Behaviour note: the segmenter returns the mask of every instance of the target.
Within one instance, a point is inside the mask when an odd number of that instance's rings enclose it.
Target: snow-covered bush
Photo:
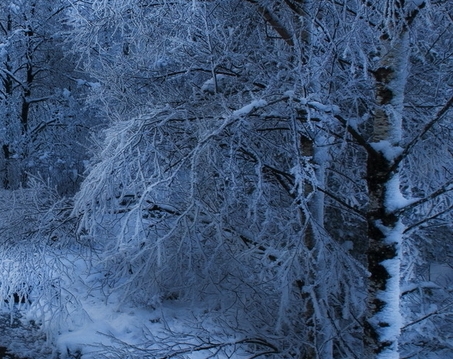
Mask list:
[[[28,187],[13,191],[5,190],[0,191],[0,210],[2,214],[2,220],[0,226],[2,240],[0,244],[0,307],[9,310],[12,321],[16,308],[20,309],[25,318],[29,317],[35,323],[40,325],[50,341],[61,328],[65,327],[70,313],[77,309],[77,297],[71,293],[75,267],[74,260],[71,256],[72,250],[80,254],[80,245],[76,243],[74,235],[75,231],[75,222],[70,216],[72,205],[70,201],[59,197],[57,191],[38,178],[32,178]]]

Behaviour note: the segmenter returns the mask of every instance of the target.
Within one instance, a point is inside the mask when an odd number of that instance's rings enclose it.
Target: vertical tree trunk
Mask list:
[[[369,248],[367,253],[369,277],[368,284],[367,311],[365,321],[364,343],[366,358],[398,358],[398,341],[401,325],[399,306],[400,246],[403,230],[401,219],[395,211],[401,203],[402,197],[399,186],[399,169],[392,164],[398,153],[401,138],[404,89],[406,82],[406,69],[408,65],[409,40],[407,30],[403,28],[394,35],[384,34],[381,38],[381,56],[379,67],[375,72],[376,84],[376,108],[373,120],[373,140],[372,145],[376,151],[368,153],[367,170],[367,180],[369,195],[369,207],[367,213]]]
[[[314,304],[315,286],[315,278],[316,274],[314,270],[314,263],[310,263],[310,270],[308,274],[308,283],[303,283],[304,287],[302,291],[302,298],[304,302],[305,311],[304,315],[307,334],[307,342],[301,359],[313,359],[317,358],[317,321]],[[307,225],[304,233],[303,234],[304,245],[309,252],[314,254],[316,241],[313,225],[313,218],[306,218],[307,216],[311,217],[311,213],[307,213],[301,210],[302,213],[301,218],[302,221],[307,221]],[[313,140],[310,138],[305,136],[301,136],[301,153],[304,158],[313,160],[314,152]],[[304,183],[304,193],[305,197],[312,196],[314,189],[311,183]],[[313,198],[308,204],[308,210],[311,212],[311,208],[313,205]],[[312,261],[316,256],[317,255],[312,255]]]
[[[306,304],[307,326],[310,342],[312,346],[308,348],[303,358],[308,359],[318,358],[329,359],[333,357],[333,346],[332,340],[333,333],[329,317],[324,306],[318,306],[318,313],[314,311],[315,301],[323,300],[327,301],[327,295],[319,283],[318,273],[322,270],[317,262],[315,226],[324,227],[324,193],[313,188],[311,184],[306,184],[306,194],[311,196],[308,202],[310,221],[305,234],[305,246],[312,252],[313,268],[310,278],[309,286],[311,290],[306,297]],[[312,57],[313,36],[312,19],[314,3],[312,0],[286,0],[286,4],[296,13],[299,26],[297,33],[300,45],[300,62],[309,69],[308,75],[313,86],[318,89],[320,81],[317,75],[316,62],[314,62],[315,66],[310,66],[309,62]],[[315,178],[318,186],[324,187],[326,166],[324,149],[319,145],[325,140],[314,131],[301,139],[303,157],[310,158],[314,166]]]
[[[307,208],[301,208],[301,222],[306,222],[305,230],[302,235],[305,248],[312,253],[312,261],[308,276],[307,282],[300,281],[301,294],[305,311],[304,314],[306,330],[306,343],[301,359],[314,359],[319,358],[328,359],[332,357],[329,347],[330,342],[323,347],[328,349],[323,353],[319,353],[319,342],[325,342],[328,336],[319,329],[329,327],[318,322],[325,318],[317,318],[314,302],[319,295],[319,290],[316,283],[316,237],[312,223],[322,224],[324,216],[324,195],[315,189],[311,183],[303,183],[305,197],[311,197],[307,204]],[[285,0],[286,5],[294,12],[294,23],[296,27],[295,31],[289,31],[287,27],[281,23],[277,16],[266,7],[261,4],[259,0],[246,0],[255,5],[265,20],[294,52],[299,52],[299,58],[295,57],[298,61],[305,65],[309,62],[308,55],[312,41],[311,16],[312,0]],[[313,162],[317,160],[315,138],[309,134],[309,136],[301,135],[299,153],[304,159]],[[324,178],[324,166],[318,166],[316,176]]]
[[[8,143],[2,143],[2,150],[0,156],[0,166],[1,184],[3,188],[9,188],[9,177],[8,179],[9,166],[10,152]],[[11,58],[9,52],[6,56],[6,60],[3,65],[4,65],[7,71],[4,75],[2,80],[5,97],[5,103],[8,104],[11,100],[13,93],[13,79],[10,74],[11,74],[13,70],[11,64]],[[6,26],[1,26],[5,31],[5,37],[11,36],[12,28],[12,19],[11,14],[7,14]],[[11,112],[7,111],[5,115],[5,126],[7,126],[13,121]]]

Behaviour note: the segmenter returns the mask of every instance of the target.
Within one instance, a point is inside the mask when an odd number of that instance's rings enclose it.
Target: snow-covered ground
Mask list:
[[[233,355],[248,358],[264,350],[266,343],[253,339],[236,336],[221,326],[221,322],[216,322],[216,314],[172,298],[162,302],[158,297],[149,307],[139,307],[133,304],[133,298],[123,298],[120,291],[107,296],[101,283],[103,275],[86,260],[79,256],[55,252],[45,257],[50,269],[57,254],[60,273],[53,272],[48,276],[55,284],[58,277],[60,287],[48,291],[44,288],[35,289],[30,292],[30,303],[4,303],[0,320],[0,346],[6,347],[17,356],[38,359],[46,359],[57,358],[61,359],[78,358],[90,359],[101,358],[185,358],[190,359],[213,358],[225,358]],[[253,354],[243,351],[251,344],[255,345],[257,352]],[[56,299],[58,303],[48,304]]]
[[[14,311],[12,314],[3,308],[0,312],[0,347],[7,348],[10,353],[15,353],[19,357],[38,359],[46,359],[52,357],[52,349],[46,341],[45,335],[36,324],[32,321],[25,320],[18,311]],[[10,357],[16,359],[14,355]],[[3,358],[1,353],[0,357]]]

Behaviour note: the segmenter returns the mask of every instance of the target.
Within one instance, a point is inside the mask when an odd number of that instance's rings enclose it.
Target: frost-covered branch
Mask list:
[[[438,309],[427,314],[409,323],[404,325],[400,330],[405,331],[412,326],[424,321],[434,316],[443,315],[441,316],[448,315],[453,315],[453,312],[446,311],[446,309],[451,307],[452,305],[446,307]]]
[[[425,224],[429,222],[437,219],[443,215],[450,213],[453,211],[453,205],[452,205],[437,213],[431,216],[423,218],[422,220],[416,222],[406,226],[405,230],[404,231],[405,234],[409,233],[414,230],[419,228]]]
[[[419,282],[415,283],[406,285],[401,288],[401,296],[404,296],[420,289],[440,289],[441,287],[437,284],[433,282]]]
[[[263,347],[269,348],[271,350],[266,350],[248,357],[250,359],[268,355],[273,354],[277,354],[280,352],[276,347],[265,340],[257,338],[252,338],[248,339],[244,339],[230,343],[209,343],[205,344],[195,345],[186,349],[175,350],[171,353],[158,358],[163,359],[168,359],[179,356],[182,354],[192,353],[193,352],[208,351],[213,349],[220,350],[226,347],[242,345],[250,345],[248,344],[257,345]]]
[[[334,117],[339,121],[357,143],[362,147],[371,155],[375,156],[379,156],[379,154],[371,144],[367,141],[365,139],[358,131],[358,130],[349,124],[348,121],[338,114],[334,115]]]
[[[358,215],[364,219],[366,214],[361,210],[361,209],[351,205],[334,194],[322,188],[318,187],[316,189],[322,192],[339,204],[344,207],[348,209],[357,215]]]
[[[396,211],[392,212],[399,215],[405,213],[410,210],[423,204],[431,201],[436,198],[445,194],[453,190],[453,181],[448,181],[443,185],[439,187],[439,188],[428,195],[420,199],[412,201],[407,205],[401,208],[398,208]]]
[[[16,82],[22,89],[26,89],[26,86],[23,81],[22,81],[17,77],[9,70],[5,68],[0,68],[0,71],[5,73],[5,74]],[[2,77],[3,79],[7,79],[6,78],[3,74]]]
[[[281,37],[287,44],[288,46],[292,47],[294,46],[294,42],[292,38],[292,35],[273,13],[266,7],[260,4],[259,0],[245,0],[247,1],[255,5],[256,5],[258,11],[263,17]]]
[[[453,95],[437,113],[434,118],[427,123],[418,133],[405,147],[403,151],[400,155],[395,158],[394,163],[392,169],[396,168],[409,154],[411,154],[413,149],[418,142],[423,139],[424,136],[438,123],[444,118],[444,116],[450,109],[453,105]]]

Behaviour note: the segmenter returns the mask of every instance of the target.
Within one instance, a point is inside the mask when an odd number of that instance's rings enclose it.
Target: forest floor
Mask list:
[[[0,316],[0,359],[71,359],[124,358],[154,358],[168,355],[180,358],[197,359],[211,357],[224,358],[223,352],[227,349],[223,343],[217,347],[208,337],[216,333],[210,330],[215,328],[207,319],[203,322],[197,322],[194,313],[175,305],[166,305],[159,309],[151,310],[124,307],[120,310],[114,306],[99,302],[87,308],[90,319],[85,321],[77,328],[70,329],[56,336],[53,341],[48,341],[45,333],[31,320],[27,319],[16,310],[12,316],[5,311]],[[199,335],[205,325],[206,342]],[[189,321],[196,324],[198,328],[186,326]],[[237,350],[236,346],[232,343],[231,350]],[[188,322],[188,316],[192,317]]]

